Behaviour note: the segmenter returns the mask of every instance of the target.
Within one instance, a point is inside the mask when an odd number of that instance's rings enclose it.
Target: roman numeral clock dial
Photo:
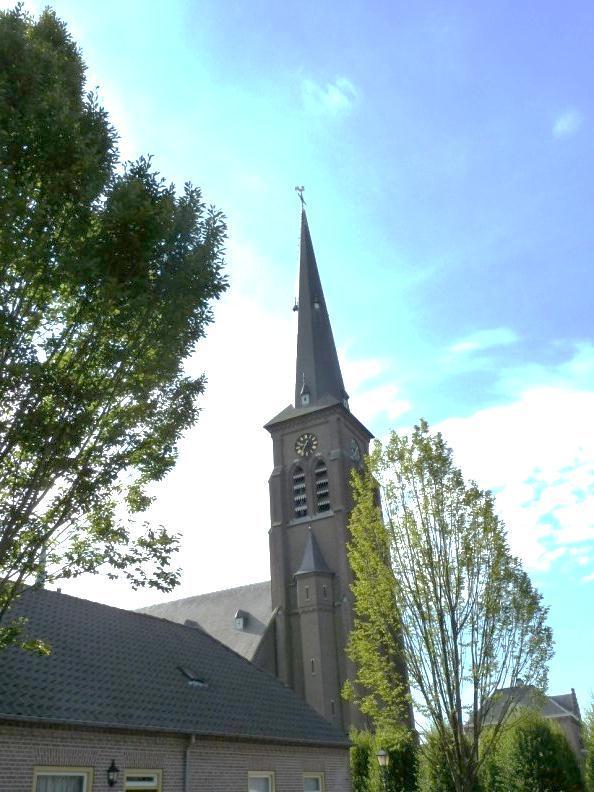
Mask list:
[[[311,433],[304,433],[298,437],[295,444],[295,450],[298,455],[304,457],[310,456],[314,453],[318,446],[318,440],[315,434]]]

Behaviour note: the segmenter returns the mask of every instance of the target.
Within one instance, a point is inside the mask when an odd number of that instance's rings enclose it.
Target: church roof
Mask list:
[[[247,659],[252,661],[263,636],[272,618],[271,589],[270,580],[265,582],[252,584],[157,604],[140,609],[140,612],[166,619],[175,622],[199,627]],[[235,615],[239,609],[247,614],[244,629],[238,630],[235,623]]]
[[[298,332],[295,393],[295,407],[302,405],[301,395],[304,390],[309,394],[309,405],[319,405],[321,398],[330,396],[340,402],[345,402],[348,398],[344,385],[323,292],[305,210],[303,208],[301,220],[300,263],[298,309]]]
[[[336,408],[343,411],[343,414],[347,414],[350,420],[358,427],[360,431],[370,439],[374,436],[350,411],[345,408],[343,404],[336,399],[330,396],[325,397],[321,397],[316,405],[305,407],[296,407],[289,405],[266,423],[265,428],[269,430],[276,425],[307,415],[324,410],[328,410],[332,408]]]
[[[320,572],[327,574],[332,574],[326,563],[310,526],[307,534],[303,557],[299,568],[294,575]]]
[[[200,630],[143,614],[118,609],[51,591],[30,588],[17,601],[10,615],[27,617],[27,633],[50,644],[52,653],[46,657],[11,646],[0,653],[0,719],[142,731],[154,731],[291,744],[348,745],[347,738],[275,677],[263,671]]]

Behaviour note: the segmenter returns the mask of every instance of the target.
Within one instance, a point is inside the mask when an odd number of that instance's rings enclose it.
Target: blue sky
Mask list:
[[[178,596],[264,579],[268,576],[268,477],[271,467],[271,442],[261,426],[292,399],[295,338],[292,304],[297,274],[298,206],[293,186],[305,184],[309,221],[353,410],[380,437],[392,426],[406,428],[422,415],[445,432],[465,473],[495,491],[515,551],[521,555],[549,605],[558,649],[550,670],[553,694],[575,687],[583,709],[589,701],[594,640],[594,341],[592,337],[594,124],[594,7],[591,3],[359,2],[159,2],[58,0],[52,6],[67,21],[87,60],[90,87],[95,85],[119,132],[124,159],[148,152],[168,182],[194,181],[228,215],[230,291],[217,309],[217,322],[189,367],[209,374],[209,389],[198,426],[183,441],[178,468],[156,492],[155,517],[183,534],[183,580]],[[84,580],[64,589],[114,603],[146,604],[155,596]]]

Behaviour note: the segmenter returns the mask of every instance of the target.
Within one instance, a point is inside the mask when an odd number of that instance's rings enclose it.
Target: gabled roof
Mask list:
[[[332,574],[324,559],[311,527],[309,527],[308,533],[306,539],[303,557],[299,568],[295,573],[295,575],[314,573]]]
[[[524,707],[540,713],[544,717],[550,718],[567,717],[572,717],[579,721],[579,707],[576,714],[574,708],[570,709],[561,704],[559,699],[565,699],[565,696],[547,696],[531,685],[520,685],[513,687],[503,688],[497,691],[485,722],[493,722],[499,719],[502,708],[510,705]]]
[[[166,732],[296,744],[327,745],[348,745],[347,737],[311,709],[301,698],[274,678],[200,630],[144,614],[126,611],[46,590],[25,590],[11,614],[28,618],[27,633],[49,643],[53,650],[49,656],[40,656],[12,647],[0,653],[0,719],[89,726],[106,728]]]
[[[270,581],[257,583],[157,604],[138,610],[141,612],[182,624],[191,622],[247,659],[252,660],[272,617],[271,592]],[[238,609],[249,614],[244,630],[236,629],[234,617]]]
[[[571,693],[552,696],[549,697],[558,705],[572,714],[580,720],[581,720],[581,715],[574,689],[572,687]]]

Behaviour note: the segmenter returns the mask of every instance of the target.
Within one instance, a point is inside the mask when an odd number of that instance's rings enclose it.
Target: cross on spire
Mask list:
[[[305,188],[304,186],[296,186],[295,189],[299,196],[300,202],[301,200],[302,207],[305,207],[306,204],[303,195]]]

